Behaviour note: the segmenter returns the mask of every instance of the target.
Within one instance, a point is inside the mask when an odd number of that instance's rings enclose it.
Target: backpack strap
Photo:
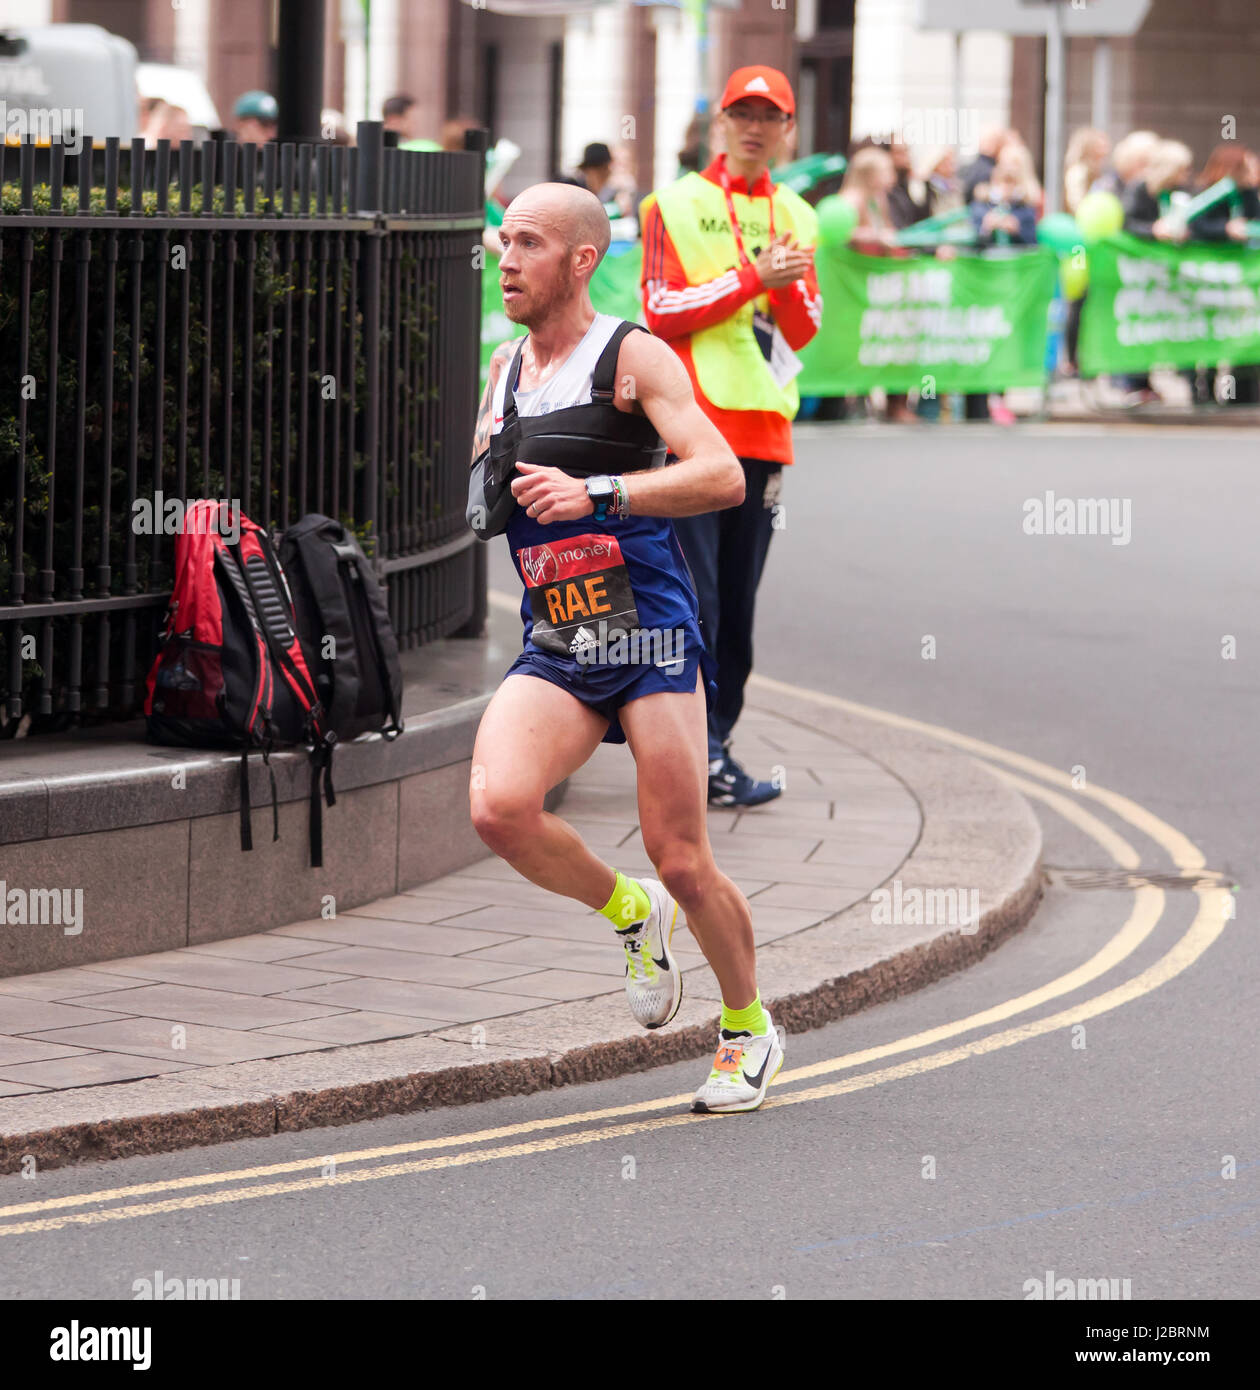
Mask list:
[[[592,401],[602,404],[611,403],[614,398],[617,363],[621,342],[631,331],[649,331],[643,326],[624,319],[618,324],[598,359],[592,374]],[[503,421],[504,429],[517,414],[514,385],[518,377],[526,335],[521,341],[510,363],[505,383]]]
[[[269,742],[263,749],[262,756],[267,769],[270,780],[270,784],[273,815],[273,842],[279,840],[278,800],[277,787],[274,770],[270,764],[270,756],[271,746]]]
[[[296,666],[267,623],[260,620],[258,626],[282,676],[308,708],[308,727],[313,743],[311,758],[312,770],[308,831],[312,867],[322,867],[322,813],[318,793],[320,769],[325,770],[325,794],[331,807],[333,799],[330,769],[331,755],[330,740],[335,742],[335,734],[322,728],[322,706],[313,685]],[[261,613],[262,605],[248,568],[241,559],[238,547],[228,546],[227,550],[241,576],[256,609]],[[278,839],[278,806],[274,773],[265,754],[271,780],[273,807],[274,839]],[[272,554],[264,547],[264,558],[274,579],[282,579]],[[323,749],[327,750],[326,758],[317,755]],[[288,592],[285,585],[280,592]]]
[[[491,433],[487,449],[490,460],[491,475],[495,483],[504,488],[515,472],[516,452],[521,436],[521,422],[518,416],[514,391],[514,383],[518,377],[526,337],[523,336],[509,364],[504,384],[504,411],[500,429]]]
[[[251,818],[252,814],[249,768],[249,748],[244,748],[241,754],[239,765],[240,809],[240,846],[242,851],[252,851],[253,846]],[[263,747],[263,759],[269,773],[273,814],[273,842],[279,840],[278,801],[277,786],[274,771],[269,762],[270,744]]]
[[[394,695],[393,685],[384,655],[375,623],[369,622],[369,626],[374,659],[382,688],[386,695],[389,723],[380,731],[385,741],[392,741],[404,731],[404,724],[398,702]]]
[[[310,756],[312,773],[310,782],[309,799],[309,843],[312,867],[322,867],[322,810],[319,795],[320,756],[323,745],[316,745]]]
[[[391,741],[402,733],[404,727],[399,706],[394,697],[393,685],[380,641],[379,633],[375,622],[368,622],[371,637],[372,655],[381,685],[388,701],[389,724],[380,731],[387,742]],[[329,542],[337,560],[353,568],[353,573],[361,585],[365,582],[360,565],[370,563],[352,537],[344,542]]]
[[[240,794],[239,799],[240,813],[240,846],[242,851],[252,851],[253,845],[252,836],[248,757],[249,749],[242,749],[239,766],[239,780]]]
[[[511,421],[515,421],[517,413],[514,391],[514,385],[519,375],[524,346],[528,337],[528,333],[521,337],[519,344],[510,362],[505,380],[503,423],[505,431]]]
[[[308,718],[312,734],[318,740],[322,735],[321,723],[322,705],[311,681],[294,663],[289,653],[282,645],[266,622],[260,616],[258,626],[275,661],[286,681],[309,711]],[[236,564],[257,611],[261,615],[264,607],[248,568],[241,559],[238,548],[229,546],[228,550]],[[281,581],[273,558],[264,550],[264,558],[274,579]],[[280,593],[287,593],[287,586],[280,586]]]
[[[617,365],[621,343],[631,331],[648,331],[641,325],[623,319],[614,331],[599,358],[592,373],[591,402],[598,404],[612,404],[615,398],[615,386]]]

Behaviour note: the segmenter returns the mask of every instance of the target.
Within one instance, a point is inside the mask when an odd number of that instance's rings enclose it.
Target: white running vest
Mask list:
[[[517,414],[522,417],[542,415],[555,410],[591,403],[592,375],[598,359],[622,320],[615,316],[597,313],[587,332],[553,376],[540,386],[529,391],[515,390]],[[506,368],[499,376],[494,395],[492,432],[501,431],[508,372]]]

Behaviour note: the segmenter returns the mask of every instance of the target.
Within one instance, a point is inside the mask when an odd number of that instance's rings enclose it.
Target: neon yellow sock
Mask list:
[[[599,910],[615,927],[622,930],[647,918],[652,910],[651,900],[637,880],[627,878],[617,870],[614,888],[607,904]]]
[[[751,1004],[742,1009],[732,1009],[723,1002],[720,1027],[729,1032],[746,1031],[755,1035],[763,1035],[769,1031],[769,1023],[758,992]]]

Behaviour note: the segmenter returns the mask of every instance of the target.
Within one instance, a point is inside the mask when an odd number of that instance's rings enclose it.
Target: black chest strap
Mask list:
[[[646,416],[617,409],[615,402],[617,362],[621,343],[629,332],[646,330],[629,321],[621,321],[614,330],[592,371],[592,402],[525,417],[519,416],[515,396],[524,346],[523,338],[510,363],[505,381],[502,427],[491,436],[490,447],[495,480],[502,486],[512,476],[518,456],[538,464],[557,467],[574,476],[630,472],[663,466],[667,450],[655,427]]]

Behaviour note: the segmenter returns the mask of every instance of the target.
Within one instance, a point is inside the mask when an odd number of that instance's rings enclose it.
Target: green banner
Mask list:
[[[641,245],[635,244],[622,254],[606,254],[591,280],[590,293],[593,306],[597,311],[636,322],[643,322],[642,305],[639,286],[642,260]],[[509,320],[504,312],[499,282],[499,257],[487,255],[482,282],[481,380],[484,388],[490,356],[499,343],[522,335],[528,330]]]
[[[925,256],[905,258],[871,257],[840,248],[820,250],[816,264],[824,308],[822,330],[800,353],[805,367],[796,381],[802,396],[864,395],[877,386],[893,392],[919,391],[981,393],[1044,383],[1047,311],[1056,283],[1057,257],[1043,247],[944,260]]]
[[[1239,246],[1188,242],[1179,246],[1120,234],[1091,246],[1088,253],[1089,285],[1082,312],[1079,357],[1081,374],[1090,377],[1105,373],[1143,372],[1154,366],[1182,367],[1227,362],[1234,365],[1260,362],[1260,252]]]

